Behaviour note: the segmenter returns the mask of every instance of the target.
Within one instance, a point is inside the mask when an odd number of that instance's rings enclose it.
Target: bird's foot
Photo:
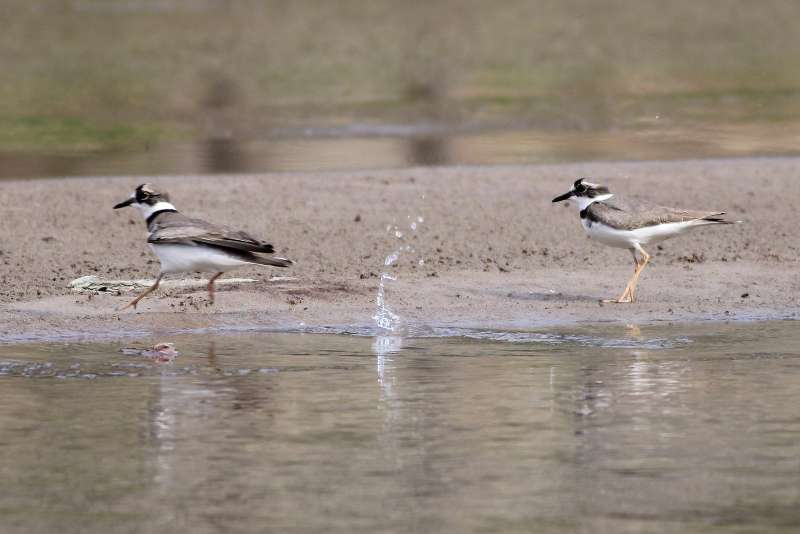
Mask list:
[[[121,312],[127,309],[132,307],[135,311],[138,303],[137,301],[133,301],[120,308],[117,309],[118,312]]]
[[[633,303],[635,299],[634,298],[633,293],[627,287],[625,291],[618,299],[605,299],[601,300],[601,303],[621,304],[626,303]]]
[[[628,298],[624,299],[620,298],[621,299],[603,299],[599,302],[606,304],[606,303],[615,304],[631,303],[635,302],[632,299]]]

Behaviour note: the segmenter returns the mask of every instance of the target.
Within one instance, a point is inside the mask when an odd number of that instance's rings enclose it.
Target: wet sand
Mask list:
[[[0,182],[5,227],[0,244],[3,267],[0,300],[0,337],[8,341],[57,335],[120,336],[192,328],[294,328],[371,324],[379,278],[386,255],[402,247],[399,259],[388,271],[398,279],[387,286],[387,302],[408,324],[519,328],[578,323],[622,322],[639,324],[666,321],[795,318],[800,310],[799,243],[793,222],[800,191],[800,158],[768,158],[636,163],[594,163],[544,166],[435,168],[337,173],[213,176],[96,178]],[[112,211],[112,206],[145,180],[169,191],[176,206],[184,213],[242,229],[271,241],[279,254],[298,262],[290,269],[246,268],[229,273],[230,277],[258,278],[261,282],[220,288],[215,306],[208,306],[203,290],[171,289],[144,300],[136,310],[117,311],[132,295],[78,295],[67,287],[71,280],[88,274],[107,279],[155,278],[159,265],[145,243],[145,225],[134,209]],[[724,210],[744,225],[702,228],[653,248],[653,262],[641,279],[638,302],[631,305],[601,305],[598,300],[619,295],[633,268],[628,252],[589,241],[582,230],[575,206],[552,205],[550,199],[566,190],[577,176],[591,176],[620,194],[687,208]],[[288,276],[294,279],[269,282],[269,276]],[[401,240],[394,236],[395,227],[404,234]],[[415,232],[409,225],[422,217]]]

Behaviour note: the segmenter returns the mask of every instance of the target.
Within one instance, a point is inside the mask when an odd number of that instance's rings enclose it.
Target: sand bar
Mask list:
[[[17,341],[58,336],[113,337],[191,329],[233,329],[246,327],[288,329],[371,324],[380,274],[384,269],[398,279],[387,284],[387,303],[407,324],[489,328],[530,328],[609,322],[632,324],[673,321],[797,318],[800,314],[799,246],[795,221],[800,189],[800,160],[791,157],[642,163],[596,163],[538,166],[421,168],[333,173],[212,176],[88,178],[0,182],[4,227],[1,238],[0,340]],[[68,286],[72,280],[89,274],[115,281],[154,278],[159,267],[145,242],[145,227],[137,211],[110,209],[138,184],[148,180],[169,191],[176,206],[186,214],[243,229],[273,242],[278,253],[298,263],[288,270],[249,268],[231,272],[230,277],[260,279],[253,283],[220,286],[216,305],[210,307],[198,287],[172,287],[142,302],[137,311],[116,311],[131,298],[129,294],[76,294]],[[745,224],[701,229],[651,250],[655,257],[640,283],[639,302],[631,305],[600,305],[598,300],[619,295],[633,267],[628,253],[587,240],[573,206],[554,205],[549,201],[579,176],[590,176],[619,193],[686,208],[724,210]],[[399,260],[385,269],[386,256],[399,249]]]

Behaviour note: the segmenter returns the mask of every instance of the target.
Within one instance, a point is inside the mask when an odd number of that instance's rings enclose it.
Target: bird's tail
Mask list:
[[[258,256],[252,261],[262,265],[266,265],[278,267],[288,267],[294,263],[293,261],[285,258],[277,257],[266,257]]]

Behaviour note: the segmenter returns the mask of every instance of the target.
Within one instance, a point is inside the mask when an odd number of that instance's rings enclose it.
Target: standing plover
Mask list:
[[[154,284],[122,309],[135,307],[142,298],[156,289],[165,274],[184,272],[214,272],[207,286],[211,304],[214,300],[214,281],[225,272],[248,264],[287,267],[294,262],[288,259],[270,256],[274,251],[272,245],[254,238],[246,233],[211,224],[200,219],[189,218],[179,213],[170,201],[167,193],[158,191],[150,184],[139,185],[128,199],[113,207],[117,209],[132,205],[138,208],[145,219],[149,233],[148,242],[161,264],[160,272]]]
[[[641,273],[652,257],[644,250],[643,245],[650,245],[679,235],[692,228],[709,225],[734,223],[721,218],[725,212],[696,211],[659,206],[642,202],[625,202],[612,195],[607,187],[589,182],[582,178],[575,181],[571,190],[553,199],[552,202],[560,202],[574,197],[580,213],[581,222],[588,235],[606,245],[631,250],[635,264],[635,271],[620,297],[615,300],[607,300],[603,302],[628,303],[634,301],[636,288]],[[642,255],[641,261],[637,256],[637,251]]]

